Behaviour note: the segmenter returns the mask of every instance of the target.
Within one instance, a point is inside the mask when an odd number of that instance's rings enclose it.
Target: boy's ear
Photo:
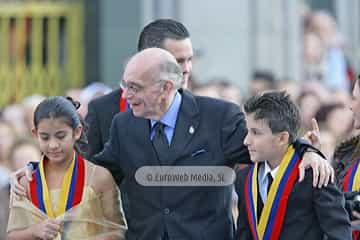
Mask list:
[[[281,145],[288,145],[289,143],[289,133],[286,131],[282,131],[284,132],[280,132],[279,135],[279,141]]]
[[[83,129],[82,125],[80,123],[74,130],[74,138],[77,140],[79,140],[81,136]]]

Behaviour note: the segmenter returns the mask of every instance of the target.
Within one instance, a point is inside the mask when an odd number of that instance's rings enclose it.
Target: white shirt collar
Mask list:
[[[267,174],[270,172],[273,178],[274,179],[279,168],[279,166],[278,166],[272,170],[271,169],[267,162],[266,160],[264,163],[260,164],[259,168],[258,177],[258,182],[260,195],[264,203],[267,197],[267,189],[268,183]]]
[[[263,165],[262,163],[262,169],[260,171],[260,176],[261,182],[264,182],[266,180],[267,176],[268,173],[270,172],[273,179],[275,179],[276,174],[279,168],[279,165],[272,170],[271,169],[268,163],[267,162],[266,160]]]

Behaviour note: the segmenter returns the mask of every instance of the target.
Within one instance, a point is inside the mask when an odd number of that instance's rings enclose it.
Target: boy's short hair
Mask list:
[[[257,120],[263,119],[268,123],[269,127],[273,133],[278,133],[284,131],[289,132],[289,143],[294,142],[297,136],[300,125],[300,113],[298,108],[285,91],[270,91],[260,94],[256,95],[252,97],[245,103],[244,107],[244,111],[248,114],[254,113],[254,119]]]

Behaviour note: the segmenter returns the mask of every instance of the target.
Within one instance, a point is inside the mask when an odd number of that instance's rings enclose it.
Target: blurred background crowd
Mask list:
[[[0,239],[5,235],[8,200],[9,174],[30,161],[38,161],[41,154],[31,135],[32,115],[37,104],[47,96],[56,94],[67,95],[81,102],[80,114],[85,118],[89,101],[118,87],[124,63],[129,56],[136,51],[137,35],[145,24],[154,19],[162,17],[170,17],[181,21],[189,28],[195,52],[193,73],[190,80],[190,90],[195,94],[223,99],[241,105],[245,99],[263,90],[279,89],[288,91],[299,106],[302,116],[302,134],[311,128],[311,119],[315,117],[320,125],[323,152],[331,160],[334,148],[341,141],[355,135],[352,124],[352,114],[349,108],[352,86],[359,70],[359,57],[360,35],[359,19],[360,5],[357,1],[261,1],[228,1],[227,7],[221,6],[214,10],[216,4],[202,1],[159,1],[113,1],[109,0],[95,1],[0,1],[0,85],[2,90],[0,101]],[[63,6],[57,22],[46,14],[42,21],[35,17],[40,5],[47,9]],[[69,10],[74,16],[68,19],[60,15]],[[230,10],[228,20],[223,12],[217,16],[211,13]],[[22,9],[24,14],[19,17],[15,9]],[[71,3],[80,6],[67,8]],[[348,29],[351,24],[358,30]],[[37,20],[40,27],[36,30]],[[41,38],[36,37],[37,30]]]

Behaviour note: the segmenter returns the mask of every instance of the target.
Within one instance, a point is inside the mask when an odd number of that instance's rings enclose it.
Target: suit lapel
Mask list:
[[[200,114],[199,116],[199,111],[198,106],[193,95],[188,92],[183,90],[179,90],[180,94],[182,94],[182,100],[177,119],[176,123],[175,130],[170,148],[172,153],[169,159],[168,165],[172,165],[177,158],[183,154],[184,150],[198,130],[199,120]]]

